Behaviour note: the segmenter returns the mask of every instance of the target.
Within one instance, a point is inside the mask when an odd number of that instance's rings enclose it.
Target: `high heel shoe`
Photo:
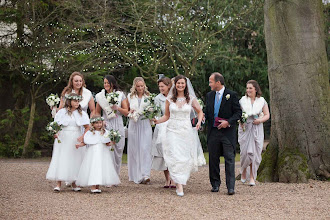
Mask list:
[[[60,192],[60,187],[56,187],[52,190],[55,192]]]
[[[242,179],[241,177],[241,182],[244,184],[246,181],[246,179]]]
[[[182,192],[184,191],[180,192],[177,190],[176,189],[176,194],[181,197],[184,196],[184,192]]]

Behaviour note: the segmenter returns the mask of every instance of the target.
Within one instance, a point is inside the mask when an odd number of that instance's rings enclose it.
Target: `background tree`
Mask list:
[[[326,52],[323,10],[322,1],[307,0],[302,2],[297,0],[289,1],[266,0],[264,9],[265,17],[265,32],[268,60],[268,68],[270,87],[271,115],[272,119],[271,140],[259,170],[258,179],[262,181],[301,182],[306,182],[310,177],[330,178],[330,150],[329,146],[330,136],[330,119],[329,115],[330,99],[328,64]]]

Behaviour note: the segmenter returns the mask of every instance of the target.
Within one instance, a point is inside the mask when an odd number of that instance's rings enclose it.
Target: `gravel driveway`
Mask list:
[[[211,193],[208,177],[208,166],[203,166],[197,173],[193,173],[184,190],[185,196],[181,198],[175,195],[175,189],[166,189],[162,188],[164,182],[163,173],[156,171],[151,172],[151,185],[138,185],[128,181],[127,166],[123,165],[121,173],[122,184],[118,187],[102,188],[103,193],[96,195],[90,194],[88,188],[83,188],[82,192],[74,192],[67,188],[62,187],[61,193],[53,193],[54,182],[44,180],[48,168],[50,159],[44,160],[20,160],[0,159],[0,219],[330,219],[330,182],[323,182],[311,180],[308,184],[258,183],[256,187],[249,187],[236,180],[236,193],[233,197],[226,194],[225,184],[221,185],[219,193]],[[224,168],[221,164],[222,183],[224,183]],[[239,173],[239,164],[237,163],[235,172]]]

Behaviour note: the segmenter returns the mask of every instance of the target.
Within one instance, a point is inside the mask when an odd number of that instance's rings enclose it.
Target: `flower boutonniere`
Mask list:
[[[226,98],[227,101],[230,97],[230,94],[228,94],[225,96]]]

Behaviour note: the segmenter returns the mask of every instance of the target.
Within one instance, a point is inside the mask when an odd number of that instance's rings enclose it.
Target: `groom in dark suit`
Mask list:
[[[240,107],[238,98],[236,93],[224,87],[224,78],[220,73],[214,72],[209,78],[209,85],[212,91],[207,94],[206,99],[205,117],[208,122],[208,131],[207,140],[209,155],[209,172],[210,182],[212,186],[212,192],[218,192],[221,183],[220,176],[220,156],[224,156],[225,162],[226,185],[228,190],[228,195],[232,195],[235,194],[234,187],[235,189],[235,148],[237,142],[236,133],[236,127],[237,121],[241,118],[242,112]]]

